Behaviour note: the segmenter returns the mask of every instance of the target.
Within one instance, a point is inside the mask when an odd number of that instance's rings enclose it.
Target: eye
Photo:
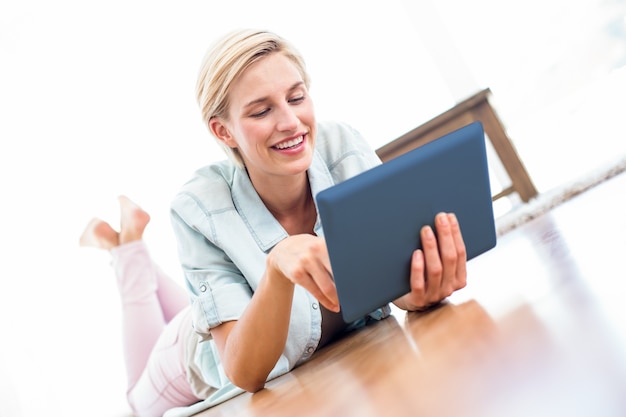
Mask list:
[[[289,99],[288,102],[291,104],[298,104],[304,101],[305,100],[305,96],[303,95]]]
[[[262,110],[254,113],[249,116],[255,118],[260,118],[264,116],[269,113],[270,109],[268,108],[266,108]]]

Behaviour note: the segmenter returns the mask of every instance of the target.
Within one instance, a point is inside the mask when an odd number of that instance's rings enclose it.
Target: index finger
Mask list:
[[[331,311],[339,311],[339,304],[337,291],[332,273],[332,268],[326,244],[324,240],[320,238],[320,242],[315,248],[315,257],[317,260],[310,271],[310,277],[319,293],[320,297],[317,297],[320,302]]]

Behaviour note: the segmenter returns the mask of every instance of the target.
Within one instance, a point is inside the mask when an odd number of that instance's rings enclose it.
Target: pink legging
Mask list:
[[[111,253],[121,299],[122,310],[124,351],[128,382],[127,396],[129,404],[137,416],[159,416],[172,407],[192,404],[199,400],[193,393],[187,380],[185,353],[185,340],[191,329],[189,310],[189,299],[184,289],[172,280],[153,262],[143,241],[136,241],[114,248]]]

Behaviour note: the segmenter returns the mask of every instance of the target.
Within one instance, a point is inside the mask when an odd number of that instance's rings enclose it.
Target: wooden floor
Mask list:
[[[392,317],[354,333],[320,351],[310,362],[288,374],[269,383],[266,389],[254,395],[246,393],[198,415],[203,416],[338,416],[342,417],[415,416],[508,416],[567,416],[626,417],[626,296],[626,174],[621,174],[500,238],[495,249],[469,262],[469,287],[455,294],[446,304],[430,312],[420,314],[395,311]]]

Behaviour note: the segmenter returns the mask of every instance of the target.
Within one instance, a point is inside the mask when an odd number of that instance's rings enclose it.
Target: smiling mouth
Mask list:
[[[273,146],[274,149],[283,150],[292,148],[296,147],[302,143],[303,143],[304,139],[304,135],[302,135],[298,137],[288,141],[282,142]]]

